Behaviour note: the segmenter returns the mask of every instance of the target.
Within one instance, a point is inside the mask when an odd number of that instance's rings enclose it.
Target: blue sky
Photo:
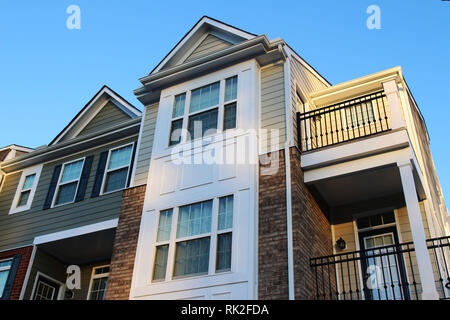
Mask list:
[[[334,84],[396,66],[401,65],[408,83],[425,118],[431,138],[431,148],[446,199],[450,199],[450,167],[446,164],[450,154],[447,138],[450,134],[450,3],[438,0],[418,1],[391,0],[351,1],[320,0],[310,1],[160,1],[90,1],[84,0],[60,1],[4,1],[0,2],[0,102],[1,118],[0,147],[13,143],[33,147],[49,143],[104,84],[108,85],[137,107],[142,108],[131,92],[139,86],[138,78],[147,74],[197,21],[204,14],[256,34],[267,34],[270,38],[281,37],[329,81]],[[374,4],[381,8],[381,30],[370,30],[366,28],[367,7]],[[66,29],[67,7],[74,4],[81,8],[81,30]]]

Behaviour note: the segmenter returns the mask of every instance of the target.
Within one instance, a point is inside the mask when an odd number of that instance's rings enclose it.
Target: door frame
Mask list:
[[[398,252],[401,248],[399,245],[399,241],[398,234],[396,226],[388,226],[370,230],[366,230],[358,231],[359,244],[360,248],[361,256],[361,273],[363,280],[363,288],[366,300],[372,300],[372,293],[370,290],[366,290],[366,272],[362,270],[367,270],[367,259],[369,258],[366,254],[366,250],[365,245],[364,238],[384,234],[389,233],[393,234],[394,239],[394,244],[396,248],[397,253],[393,253],[397,256],[398,268],[400,272],[399,277],[402,284],[401,289],[403,300],[410,300],[409,286],[405,288],[404,284],[408,283],[407,278],[408,280],[405,265],[402,253]]]
[[[58,285],[59,285],[58,290],[56,297],[56,300],[62,300],[62,295],[64,291],[62,289],[64,285],[63,283],[39,271],[37,271],[35,278],[33,287],[32,292],[30,298],[30,300],[34,300],[34,297],[38,282],[38,281],[41,276],[49,281],[53,282]]]

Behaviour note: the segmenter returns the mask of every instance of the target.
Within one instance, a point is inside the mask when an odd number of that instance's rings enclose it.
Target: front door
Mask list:
[[[409,294],[407,286],[406,277],[402,254],[397,252],[399,248],[398,246],[398,237],[395,227],[390,227],[359,233],[362,262],[362,267],[364,278],[364,291],[366,299],[375,300],[404,300],[409,299]]]
[[[39,276],[36,283],[35,292],[34,290],[33,300],[57,300],[59,292],[60,286],[59,284],[41,275],[39,275]]]

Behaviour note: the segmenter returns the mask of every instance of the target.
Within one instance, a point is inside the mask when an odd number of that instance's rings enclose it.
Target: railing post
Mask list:
[[[439,295],[436,289],[432,266],[431,259],[428,250],[422,216],[417,196],[411,163],[409,162],[399,162],[398,165],[400,173],[410,226],[416,254],[416,258],[422,287],[421,299],[425,300],[435,300],[439,299]]]
[[[403,116],[402,108],[397,84],[395,79],[382,83],[384,90],[388,103],[388,107],[390,111],[391,117],[391,128],[394,130],[399,128],[406,127],[406,123]]]

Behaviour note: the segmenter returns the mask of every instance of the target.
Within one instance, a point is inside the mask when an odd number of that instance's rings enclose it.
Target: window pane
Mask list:
[[[4,270],[6,271],[0,271],[0,298],[3,294],[4,290],[8,277],[9,273],[9,270]]]
[[[12,260],[8,260],[6,261],[1,261],[0,264],[0,268],[10,267],[12,264]]]
[[[161,211],[159,219],[159,224],[158,229],[157,240],[158,242],[162,241],[166,241],[170,239],[170,233],[172,221],[172,214],[173,210],[171,209],[169,210]]]
[[[201,88],[191,91],[190,111],[191,113],[210,107],[214,106],[219,104],[219,93],[220,82],[214,83]]]
[[[104,192],[110,192],[124,188],[126,185],[127,178],[128,172],[128,167],[125,167],[125,168],[114,171],[108,172],[106,177],[105,184]]]
[[[358,228],[363,229],[361,228],[366,228],[370,227],[370,221],[369,217],[365,217],[357,219],[357,222]]]
[[[78,182],[73,182],[68,184],[60,186],[58,192],[57,198],[56,199],[55,204],[62,204],[71,202],[74,200],[75,194],[77,187]]]
[[[217,244],[216,268],[216,271],[221,271],[230,270],[231,266],[231,261],[232,239],[232,235],[231,233],[228,233],[224,234],[218,235]]]
[[[179,119],[179,120],[172,121],[171,130],[170,135],[169,146],[174,145],[180,143],[181,139],[182,127],[183,123],[183,119]]]
[[[125,147],[113,150],[111,154],[109,162],[108,169],[113,169],[127,165],[129,165],[131,159],[131,155],[133,146],[131,145],[130,145]]]
[[[186,206],[180,207],[178,220],[177,233],[177,238],[192,236],[199,234],[208,233],[211,231],[212,201],[212,200],[203,202],[194,204]]]
[[[382,219],[380,214],[372,216],[370,218],[370,223],[372,227],[375,226],[382,225]]]
[[[194,139],[198,138],[215,133],[217,130],[218,112],[218,108],[205,112],[189,117],[188,130],[190,135],[190,139]]]
[[[68,164],[64,166],[64,171],[60,182],[62,183],[70,181],[79,179],[84,161],[82,160],[81,160],[76,162]]]
[[[220,230],[232,228],[233,220],[233,196],[226,196],[228,197],[223,197],[219,199],[219,204],[218,225],[218,230]]]
[[[236,76],[226,80],[225,93],[225,102],[228,101],[233,100],[237,98],[237,76]]]
[[[224,130],[235,128],[236,128],[236,103],[233,103],[225,106],[224,115]]]
[[[177,243],[176,247],[175,266],[174,276],[179,276],[202,273],[208,273],[209,258],[210,239],[208,236],[207,238],[195,239],[196,240],[185,241]]]
[[[167,266],[167,259],[168,255],[169,245],[162,245],[164,246],[160,246],[156,247],[155,265],[154,268],[153,280],[160,280],[165,279]]]
[[[108,267],[97,268],[95,269],[95,273],[96,275],[105,273],[109,273],[110,269],[109,265]]]
[[[107,284],[107,277],[102,277],[104,278],[97,278],[93,280],[91,293],[90,296],[89,300],[104,300],[104,296],[106,292]]]
[[[35,174],[31,175],[30,175],[25,178],[24,184],[22,188],[22,190],[30,189],[32,188],[35,177]]]
[[[19,207],[24,206],[26,205],[31,191],[29,190],[27,191],[21,192],[18,204],[17,206]]]
[[[175,118],[183,115],[184,113],[185,102],[186,94],[184,93],[177,96],[175,96],[175,100],[174,105],[172,117]]]

